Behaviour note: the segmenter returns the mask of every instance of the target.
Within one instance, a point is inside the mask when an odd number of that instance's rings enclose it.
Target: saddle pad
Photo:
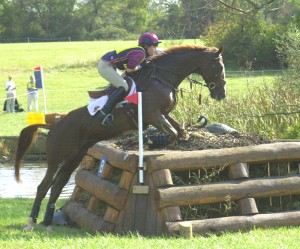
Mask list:
[[[89,99],[89,103],[87,107],[88,110],[91,116],[93,116],[95,115],[97,111],[102,109],[106,103],[108,99],[108,95],[105,95],[101,97],[96,99],[91,98]],[[135,82],[133,82],[130,89],[129,90],[127,94],[127,96],[131,95],[135,93],[136,93],[136,86]],[[124,100],[122,101],[116,105],[116,108],[122,107],[121,103],[126,103],[129,101]]]

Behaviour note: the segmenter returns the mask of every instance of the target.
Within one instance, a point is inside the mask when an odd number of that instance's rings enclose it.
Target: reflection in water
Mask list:
[[[18,197],[23,198],[35,198],[37,187],[42,180],[46,172],[47,167],[46,163],[40,163],[36,164],[30,163],[23,163],[20,171],[20,175],[23,183],[17,183],[14,177],[14,166],[6,164],[5,166],[0,163],[0,198],[14,198]],[[71,193],[73,192],[74,186],[74,179],[75,173],[73,173],[68,183],[64,188],[59,198],[66,198],[70,197]],[[49,197],[50,190],[49,190],[46,197]]]

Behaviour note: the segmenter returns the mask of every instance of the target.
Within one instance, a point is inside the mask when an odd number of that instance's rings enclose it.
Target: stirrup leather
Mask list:
[[[113,126],[113,115],[111,114],[107,114],[104,118],[102,122],[103,125],[109,126]]]

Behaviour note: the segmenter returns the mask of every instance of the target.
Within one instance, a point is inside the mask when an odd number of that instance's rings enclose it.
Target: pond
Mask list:
[[[0,164],[0,198],[35,198],[37,187],[42,180],[46,172],[47,163],[23,163],[20,171],[20,175],[23,183],[17,183],[14,177],[14,165],[10,164]],[[74,178],[76,173],[73,173],[68,183],[64,188],[59,198],[69,198],[73,191],[75,184]],[[46,197],[49,197],[50,191],[49,190]]]

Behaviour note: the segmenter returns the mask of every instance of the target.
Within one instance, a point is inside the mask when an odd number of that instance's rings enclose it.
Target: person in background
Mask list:
[[[34,76],[31,75],[29,78],[29,82],[27,83],[28,99],[28,110],[29,112],[32,111],[32,101],[34,105],[34,110],[37,111],[38,111],[38,89],[36,87],[35,80]]]
[[[8,75],[8,80],[5,85],[6,95],[7,93],[6,107],[6,111],[7,113],[11,113],[15,112],[15,108],[16,90],[16,85],[13,79],[12,75]]]
[[[155,34],[150,32],[144,32],[140,37],[138,42],[138,46],[136,46],[124,49],[110,51],[103,55],[100,60],[98,64],[98,71],[101,76],[108,81],[117,88],[109,97],[108,101],[104,106],[95,116],[103,124],[109,126],[113,126],[113,118],[111,114],[112,110],[118,102],[122,101],[125,96],[128,90],[128,86],[126,80],[117,71],[117,69],[131,73],[135,72],[141,69],[142,67],[141,63],[146,61],[146,59],[156,54],[156,48],[160,42]]]

